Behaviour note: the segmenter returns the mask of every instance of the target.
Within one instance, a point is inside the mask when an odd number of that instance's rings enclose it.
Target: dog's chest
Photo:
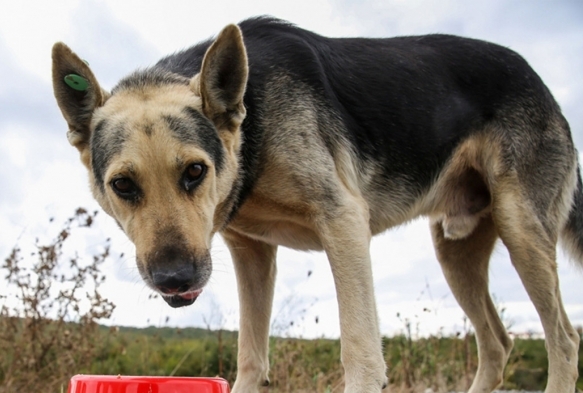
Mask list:
[[[293,215],[283,215],[281,211],[274,211],[268,208],[262,208],[254,204],[243,207],[229,225],[229,229],[254,239],[259,240],[272,245],[279,245],[298,250],[313,250],[318,251],[323,249],[320,239],[314,230],[304,221],[297,216]]]

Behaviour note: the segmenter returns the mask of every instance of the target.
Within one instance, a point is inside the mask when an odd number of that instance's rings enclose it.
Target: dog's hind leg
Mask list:
[[[371,235],[369,227],[369,213],[365,202],[351,195],[346,195],[333,212],[327,210],[317,222],[322,243],[329,259],[336,287],[339,310],[341,337],[341,357],[345,372],[345,393],[365,393],[380,392],[387,383],[385,362],[383,357],[374,292],[369,250]]]
[[[276,273],[276,253],[277,247],[237,234],[231,231],[224,231],[223,236],[231,252],[237,278],[240,307],[240,328],[238,342],[238,368],[237,376],[232,393],[249,393],[258,392],[261,386],[269,386],[269,361],[268,357],[269,345],[269,328]]]
[[[442,222],[431,222],[431,229],[436,253],[447,281],[456,299],[474,326],[478,347],[479,360],[477,373],[468,393],[477,393],[490,392],[502,382],[504,368],[512,347],[512,341],[508,335],[499,317],[488,291],[488,269],[489,261],[497,236],[495,228],[490,215],[482,218],[471,234],[464,238],[453,240],[445,237]]]
[[[563,307],[560,292],[556,261],[557,221],[552,202],[547,206],[533,203],[524,193],[516,174],[508,174],[504,179],[500,179],[494,193],[493,208],[492,212],[498,233],[509,251],[511,259],[540,317],[544,331],[549,363],[546,393],[570,393],[574,392],[578,374],[577,366],[579,335],[571,325]]]

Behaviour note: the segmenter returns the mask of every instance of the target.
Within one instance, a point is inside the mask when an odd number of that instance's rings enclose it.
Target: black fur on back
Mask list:
[[[259,118],[270,114],[261,113],[266,84],[275,73],[283,73],[308,86],[343,123],[346,139],[351,142],[360,159],[382,166],[381,183],[384,178],[399,179],[411,185],[412,194],[419,194],[431,184],[460,140],[489,123],[494,123],[517,105],[527,102],[532,111],[531,122],[544,122],[548,114],[558,110],[557,105],[540,79],[523,58],[508,48],[478,40],[446,35],[430,35],[379,39],[357,38],[326,38],[283,21],[267,17],[257,17],[240,22],[249,61],[249,79],[244,100],[247,108],[247,116],[242,125],[244,143],[242,151],[242,168],[243,182],[239,199],[239,205],[249,193],[260,169],[258,157],[264,133],[270,131],[261,129]],[[188,78],[199,72],[203,57],[212,40],[208,40],[190,48],[162,59],[151,70],[141,71],[120,83],[132,86],[132,80],[142,82],[152,73],[158,80],[168,73]],[[331,131],[323,129],[321,133],[325,134]]]

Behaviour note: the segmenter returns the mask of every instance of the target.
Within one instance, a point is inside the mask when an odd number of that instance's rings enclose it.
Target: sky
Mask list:
[[[583,152],[583,75],[583,3],[578,0],[552,1],[529,0],[473,2],[462,0],[426,1],[402,0],[348,0],[244,1],[240,0],[186,1],[55,0],[43,1],[0,2],[0,255],[3,259],[15,244],[32,245],[35,238],[50,239],[56,234],[60,224],[80,205],[90,210],[101,210],[89,194],[85,170],[66,138],[66,127],[52,94],[50,50],[54,43],[62,40],[90,64],[101,85],[107,89],[132,70],[154,64],[161,57],[216,35],[224,25],[258,15],[273,15],[323,35],[383,37],[435,33],[449,33],[487,40],[509,47],[524,56],[549,87],[569,120],[576,145]],[[237,329],[238,307],[235,278],[229,254],[220,237],[215,238],[213,250],[214,271],[210,283],[193,306],[173,310],[142,283],[135,266],[133,246],[110,218],[101,212],[94,226],[75,237],[71,251],[87,257],[103,246],[106,238],[111,238],[112,255],[102,268],[107,277],[101,292],[117,305],[109,324],[129,326],[196,326]],[[376,237],[370,246],[381,331],[384,335],[402,332],[408,322],[419,335],[464,332],[469,327],[449,290],[434,255],[426,219],[420,219]],[[303,253],[280,248],[278,254],[278,275],[272,321],[272,334],[308,337],[339,337],[338,316],[333,280],[324,253]],[[542,332],[541,325],[503,246],[498,245],[490,267],[491,292],[507,326],[515,333]],[[560,254],[559,271],[563,300],[573,325],[583,325],[583,271]],[[10,295],[3,302],[14,302],[0,274],[0,295]]]

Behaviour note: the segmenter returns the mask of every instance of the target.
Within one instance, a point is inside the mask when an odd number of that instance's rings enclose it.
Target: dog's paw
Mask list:
[[[270,385],[269,379],[261,379],[258,384],[255,379],[251,381],[247,380],[246,381],[242,378],[237,378],[232,390],[231,389],[231,393],[257,393],[267,391],[267,389]]]
[[[388,378],[384,375],[383,375],[376,378],[372,377],[359,379],[355,380],[346,380],[346,383],[344,393],[358,393],[383,392],[387,393],[388,382]]]

